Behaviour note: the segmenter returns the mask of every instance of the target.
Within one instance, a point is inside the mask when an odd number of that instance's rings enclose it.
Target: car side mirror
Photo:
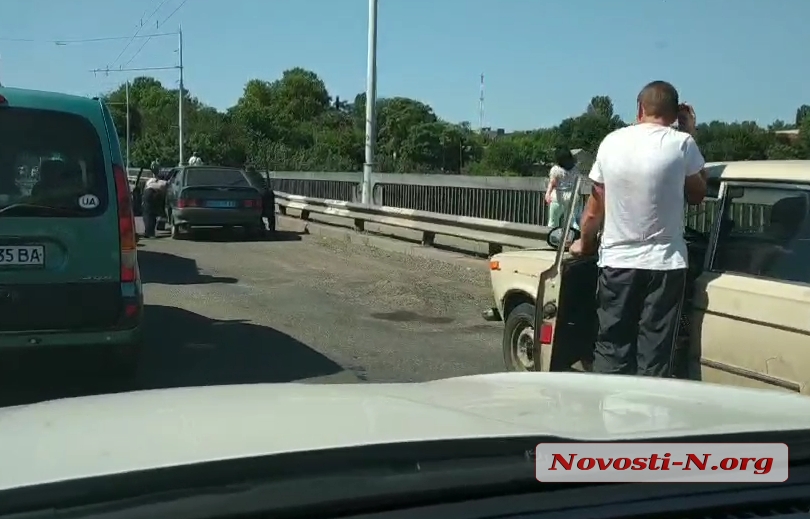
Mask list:
[[[551,229],[548,235],[546,241],[549,246],[555,249],[559,248],[562,240],[564,228],[562,226]],[[566,249],[576,240],[580,238],[580,231],[572,228],[568,233],[567,240],[565,247]]]

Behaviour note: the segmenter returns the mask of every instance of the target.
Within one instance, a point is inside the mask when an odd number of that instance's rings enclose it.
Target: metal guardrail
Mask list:
[[[533,226],[544,226],[547,222],[547,207],[543,198],[549,180],[544,177],[518,177],[375,173],[371,176],[373,205],[439,214],[457,217],[466,217]],[[273,191],[315,199],[360,203],[362,172],[281,172],[273,171],[266,174]],[[687,224],[700,231],[709,231],[716,215],[714,202],[706,202],[703,206],[689,209]],[[585,182],[581,194],[585,200],[589,194],[589,187]],[[130,180],[134,182],[138,169],[130,168]],[[754,223],[764,225],[764,218]],[[144,169],[144,175],[152,175]]]
[[[372,203],[376,205],[509,222],[536,225],[547,224],[547,210],[544,197],[548,179],[544,177],[513,177],[374,173],[372,177]],[[361,198],[362,173],[330,172],[267,172],[273,190],[308,197],[359,203]],[[589,192],[585,188],[583,196]]]
[[[275,194],[280,213],[286,214],[288,208],[300,211],[300,219],[309,220],[311,212],[325,215],[353,219],[355,230],[363,231],[367,222],[422,232],[422,245],[433,245],[436,235],[450,236],[488,244],[489,254],[495,254],[501,251],[504,246],[523,248],[536,247],[544,241],[549,231],[549,227],[472,217],[451,215],[433,212],[378,205],[367,205],[344,201],[301,196],[277,191]]]

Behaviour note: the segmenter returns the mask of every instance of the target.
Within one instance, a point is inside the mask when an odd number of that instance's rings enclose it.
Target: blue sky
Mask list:
[[[433,106],[438,115],[448,120],[478,122],[479,75],[483,72],[486,79],[485,124],[511,130],[553,125],[564,118],[582,112],[592,95],[610,95],[623,118],[632,119],[636,92],[651,79],[667,79],[679,88],[682,99],[695,105],[699,119],[754,120],[766,124],[777,118],[792,120],[799,105],[810,102],[810,69],[806,66],[810,37],[805,25],[810,16],[809,0],[379,0],[378,95],[414,97]],[[240,95],[248,78],[275,79],[287,68],[299,66],[318,72],[333,94],[349,100],[365,88],[368,0],[188,0],[172,17],[168,17],[184,0],[167,0],[140,33],[175,31],[182,22],[185,42],[186,87],[201,100],[222,110],[234,103]],[[140,23],[164,0],[3,0],[0,18],[0,82],[6,85],[93,95],[112,88],[137,72],[93,76],[89,69],[127,63],[145,40],[134,40],[119,61],[115,62],[128,40],[58,46],[53,43],[8,41],[12,39],[57,40],[134,35]],[[176,37],[152,38],[127,67],[171,66],[177,62]],[[176,71],[163,71],[152,74],[171,87],[177,84]]]

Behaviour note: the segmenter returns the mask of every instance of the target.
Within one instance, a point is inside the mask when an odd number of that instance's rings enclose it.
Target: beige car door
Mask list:
[[[535,318],[535,323],[541,323],[535,326],[535,336],[534,367],[536,371],[551,371],[554,355],[553,348],[561,291],[561,273],[566,262],[576,261],[568,252],[568,248],[573,241],[579,237],[579,231],[574,228],[576,212],[576,204],[582,204],[581,196],[572,196],[565,209],[564,223],[563,227],[551,229],[549,235],[548,244],[556,248],[556,255],[554,263],[550,268],[540,274]],[[577,176],[574,192],[580,194],[584,181],[583,176]]]
[[[725,183],[721,188],[721,212],[712,237],[714,248],[707,256],[706,268],[697,281],[691,324],[692,345],[699,353],[702,380],[724,384],[807,393],[810,374],[810,244],[810,185],[744,181]]]

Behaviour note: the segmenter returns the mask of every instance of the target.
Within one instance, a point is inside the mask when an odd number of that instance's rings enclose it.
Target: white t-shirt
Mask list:
[[[577,175],[580,173],[576,167],[567,170],[558,165],[553,165],[548,176],[551,180],[556,179],[557,182],[552,197],[553,201],[560,203],[568,202],[575,187]]]
[[[591,181],[605,185],[605,219],[599,254],[599,265],[605,267],[656,270],[673,270],[687,267],[687,247],[683,236],[685,211],[684,190],[686,177],[700,172],[705,165],[705,161],[694,139],[689,134],[664,126],[648,123],[643,123],[616,130],[607,136],[601,143],[590,174]]]
[[[155,178],[151,178],[146,181],[144,189],[152,189],[158,191],[162,191],[167,185],[167,181],[161,180]]]
[[[189,160],[189,165],[202,165],[202,161],[200,158],[196,156],[192,156]]]

